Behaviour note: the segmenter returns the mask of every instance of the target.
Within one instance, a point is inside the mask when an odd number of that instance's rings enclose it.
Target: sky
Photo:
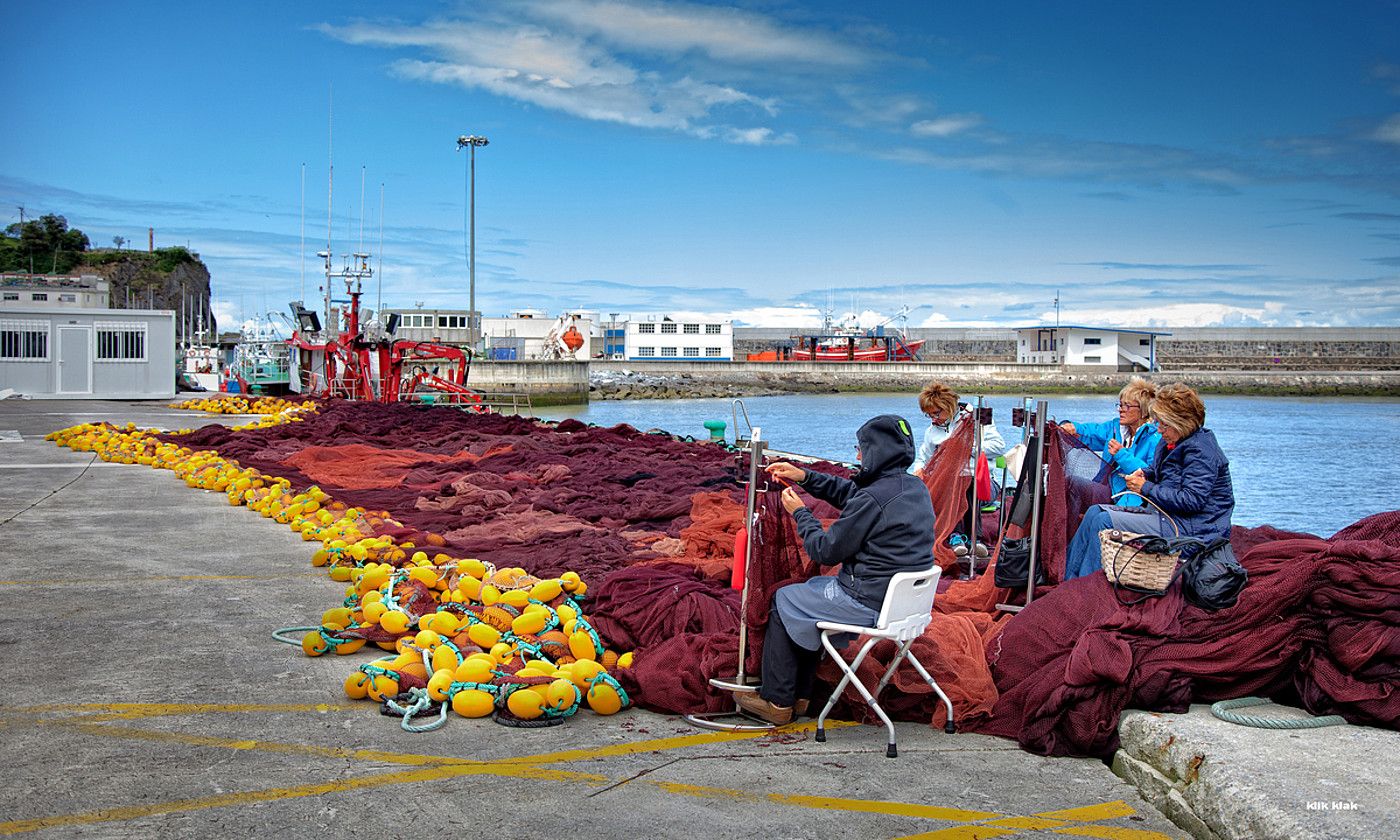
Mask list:
[[[135,247],[189,245],[211,269],[216,314],[224,325],[321,296],[320,250],[372,252],[368,306],[467,308],[467,152],[456,149],[460,134],[489,138],[475,156],[477,307],[489,317],[524,308],[731,318],[744,325],[813,327],[828,313],[877,323],[905,309],[908,326],[1006,326],[1055,322],[1146,327],[1195,326],[1400,326],[1400,1],[1235,3],[839,3],[768,0],[724,4],[659,0],[530,0],[470,2],[22,3],[5,0],[7,89],[0,143],[0,222],[58,212],[104,248],[120,235]]]

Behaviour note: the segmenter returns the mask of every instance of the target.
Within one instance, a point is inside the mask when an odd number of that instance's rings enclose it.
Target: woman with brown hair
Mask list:
[[[1219,537],[1229,539],[1234,498],[1229,465],[1212,432],[1204,427],[1205,407],[1197,392],[1181,383],[1161,387],[1150,404],[1150,413],[1163,440],[1150,467],[1125,476],[1126,489],[1141,495],[1156,507],[1136,508],[1095,505],[1086,512],[1067,550],[1065,580],[1089,574],[1101,567],[1098,531],[1109,528],[1136,533],[1172,537],[1178,528],[1181,535],[1195,537],[1208,542]]]

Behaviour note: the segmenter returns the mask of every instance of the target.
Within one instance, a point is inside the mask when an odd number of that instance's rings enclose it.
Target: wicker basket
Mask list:
[[[1174,578],[1177,566],[1180,561],[1179,553],[1155,553],[1142,550],[1132,541],[1146,535],[1113,529],[1104,529],[1099,532],[1102,567],[1111,584],[1144,593],[1164,594]],[[1174,520],[1159,507],[1144,496],[1143,500],[1157,510],[1172,526],[1175,535],[1179,536],[1179,529]]]

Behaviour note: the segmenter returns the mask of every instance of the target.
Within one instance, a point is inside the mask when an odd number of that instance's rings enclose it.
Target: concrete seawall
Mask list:
[[[935,378],[968,392],[1021,394],[1118,391],[1133,373],[1067,373],[1058,366],[1022,365],[1006,362],[940,363],[814,363],[810,362],[650,363],[594,361],[591,365],[593,382],[592,399],[630,399],[782,393],[878,392],[916,390]],[[1273,395],[1331,395],[1400,396],[1400,370],[1366,371],[1302,371],[1291,370],[1167,371],[1148,376],[1156,382],[1184,381],[1204,392]]]
[[[579,403],[594,399],[663,399],[793,393],[886,392],[915,390],[937,378],[965,392],[1021,394],[1118,391],[1132,373],[1070,373],[1051,365],[1023,365],[1007,362],[924,363],[688,362],[532,361],[473,363],[468,383],[479,391],[528,393],[536,405]],[[1166,370],[1148,377],[1158,382],[1183,381],[1205,392],[1272,395],[1315,395],[1400,396],[1399,370],[1349,371],[1248,370]]]

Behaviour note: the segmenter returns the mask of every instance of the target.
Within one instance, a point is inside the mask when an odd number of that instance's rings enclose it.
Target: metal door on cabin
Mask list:
[[[92,370],[93,366],[92,351],[93,330],[89,327],[60,327],[58,345],[58,385],[57,392],[61,394],[87,394],[92,392]]]

